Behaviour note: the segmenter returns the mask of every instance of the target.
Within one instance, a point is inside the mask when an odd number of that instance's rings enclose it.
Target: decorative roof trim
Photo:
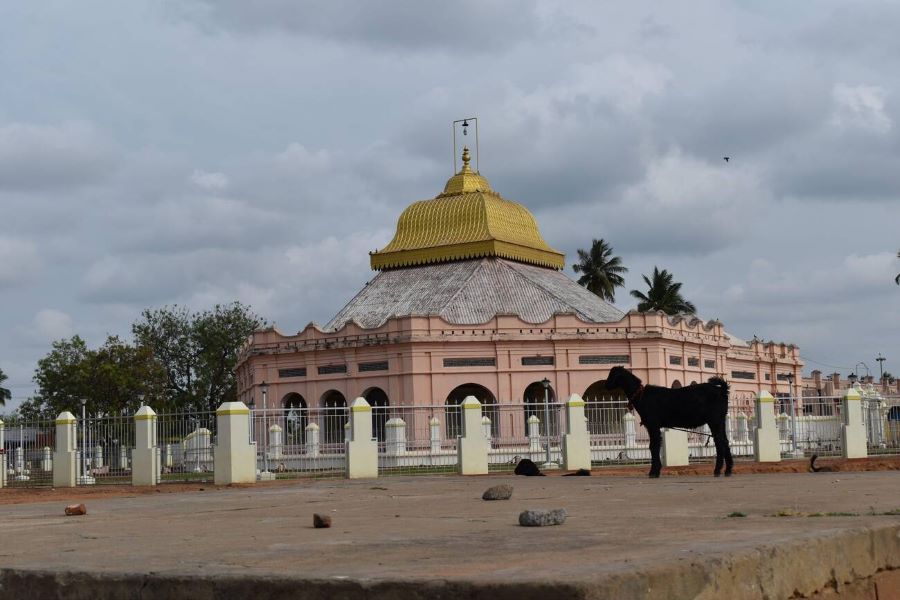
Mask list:
[[[380,270],[495,256],[512,260],[560,270],[565,267],[565,255],[559,252],[528,247],[495,239],[435,247],[375,253],[371,255],[371,269]]]

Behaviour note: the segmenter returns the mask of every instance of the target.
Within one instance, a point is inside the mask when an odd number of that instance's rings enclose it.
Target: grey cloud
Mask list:
[[[82,122],[67,122],[60,125],[40,125],[28,123],[8,123],[0,126],[0,190],[27,190],[56,189],[98,182],[111,172],[115,165],[115,160],[110,143],[103,139],[91,124]]]
[[[384,3],[368,2],[361,3],[350,0],[323,0],[299,3],[291,0],[273,0],[262,5],[238,0],[195,0],[193,7],[171,7],[182,16],[204,26],[212,24],[234,31],[258,33],[272,30],[352,44],[360,44],[388,49],[439,49],[458,54],[493,51],[509,47],[536,34],[539,26],[533,0],[502,2],[491,0],[464,0],[457,2],[421,2],[417,0],[402,0]]]

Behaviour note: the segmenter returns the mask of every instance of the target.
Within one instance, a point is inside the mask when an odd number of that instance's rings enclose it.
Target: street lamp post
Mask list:
[[[792,457],[802,457],[803,453],[798,450],[797,443],[796,412],[793,386],[794,378],[794,373],[787,373],[785,376],[789,385],[789,396],[791,415],[792,445]]]
[[[260,479],[265,480],[273,478],[268,468],[267,443],[268,430],[267,411],[267,398],[268,384],[264,381],[260,384],[260,388],[262,396],[262,415],[263,413],[262,447],[264,467],[264,471],[260,475]]]
[[[883,375],[883,362],[887,359],[879,353],[875,360],[879,363],[879,383],[883,385],[884,376]]]
[[[544,405],[545,423],[545,428],[547,440],[546,443],[546,453],[545,464],[548,465],[551,463],[551,446],[549,408],[549,393],[550,383],[549,379],[545,378],[541,382],[545,391]]]

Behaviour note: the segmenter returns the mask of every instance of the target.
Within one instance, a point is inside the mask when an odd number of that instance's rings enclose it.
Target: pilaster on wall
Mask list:
[[[157,414],[148,406],[142,406],[135,415],[135,446],[132,452],[132,484],[155,486],[159,481],[160,474],[159,453],[157,447]]]
[[[755,420],[756,424],[754,428],[754,457],[757,462],[781,462],[781,445],[778,427],[776,423],[775,410],[775,398],[767,391],[761,391],[755,399]]]
[[[55,450],[53,458],[53,487],[75,487],[77,483],[77,419],[70,411],[64,411],[56,418],[56,427]]]
[[[473,396],[467,396],[460,406],[462,414],[463,435],[458,438],[458,465],[459,473],[464,475],[475,474],[488,474],[488,445],[481,424],[481,403]]]
[[[664,428],[662,431],[662,446],[661,459],[662,465],[666,467],[679,466],[685,466],[689,464],[689,452],[687,432],[673,429]]]
[[[348,478],[373,478],[378,476],[378,451],[377,442],[372,436],[372,409],[368,402],[362,397],[358,397],[352,403],[350,409],[350,438],[346,443],[346,474]]]
[[[217,428],[217,442],[214,448],[214,481],[216,485],[224,485],[232,483],[256,483],[256,443],[250,443],[250,409],[242,402],[225,402],[216,410]]]
[[[841,428],[842,454],[844,458],[865,458],[867,454],[867,441],[865,427],[863,422],[861,396],[857,389],[854,387],[847,390],[844,394],[842,401],[843,422]]]
[[[589,438],[585,413],[585,403],[578,394],[572,394],[566,403],[567,419],[566,433],[563,437],[563,468],[568,470],[591,469],[591,456]]]

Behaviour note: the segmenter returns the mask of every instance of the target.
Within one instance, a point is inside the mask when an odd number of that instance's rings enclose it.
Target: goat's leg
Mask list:
[[[661,467],[660,451],[661,445],[661,432],[659,428],[648,428],[649,440],[649,447],[651,455],[651,468],[649,474],[649,478],[656,478],[660,477]]]
[[[733,460],[727,438],[727,434],[724,425],[719,424],[711,429],[716,449],[716,463],[714,473],[716,477],[720,476],[722,466],[724,461],[725,467],[725,475],[729,476],[732,474]]]

